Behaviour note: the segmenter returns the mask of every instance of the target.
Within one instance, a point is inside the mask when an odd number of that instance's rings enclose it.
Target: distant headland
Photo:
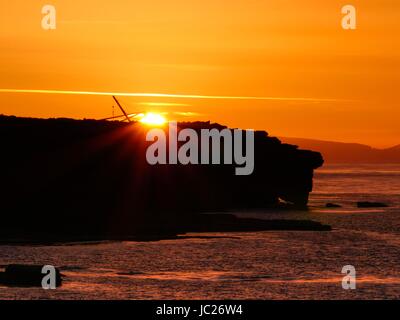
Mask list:
[[[301,148],[311,149],[320,152],[324,155],[324,159],[326,163],[366,163],[364,164],[400,163],[400,144],[391,148],[381,149],[373,148],[367,145],[355,143],[349,143],[328,141],[309,139],[295,138],[279,137],[280,140],[286,143],[297,145]]]

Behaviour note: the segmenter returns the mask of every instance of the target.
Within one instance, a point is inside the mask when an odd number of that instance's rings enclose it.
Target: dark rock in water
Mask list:
[[[6,239],[40,241],[91,239],[109,239],[151,235],[173,237],[177,230],[184,232],[185,219],[201,212],[218,212],[237,209],[267,208],[277,206],[280,198],[298,208],[307,208],[309,194],[312,190],[313,171],[324,163],[320,153],[299,149],[295,146],[281,143],[277,138],[269,137],[265,131],[255,131],[255,154],[253,174],[248,176],[235,176],[235,165],[149,165],[146,160],[146,148],[154,142],[146,142],[147,129],[141,124],[109,121],[58,119],[35,119],[0,116],[0,163],[1,171],[0,198],[0,209],[3,214],[0,226],[0,240]],[[223,129],[227,127],[207,122],[178,123],[178,130],[191,127],[198,133],[203,129]]]
[[[384,207],[388,207],[388,205],[384,203],[378,202],[371,202],[365,201],[367,202],[357,202],[357,207],[360,208],[373,208]]]
[[[0,284],[9,286],[26,287],[42,287],[42,279],[48,274],[42,272],[44,266],[34,265],[10,265],[6,267],[5,272],[0,273]],[[60,271],[56,267],[56,287],[61,286],[62,282]]]
[[[338,204],[331,203],[327,203],[326,206],[326,208],[341,208],[342,206]]]

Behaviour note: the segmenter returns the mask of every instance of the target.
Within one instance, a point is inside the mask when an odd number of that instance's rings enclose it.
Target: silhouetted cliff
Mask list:
[[[233,165],[163,165],[151,166],[145,161],[146,147],[152,143],[145,141],[146,130],[142,124],[89,120],[53,119],[35,119],[0,116],[1,184],[0,189],[1,222],[0,229],[3,238],[7,236],[24,236],[39,237],[44,234],[56,238],[65,235],[69,237],[91,236],[108,237],[131,234],[168,233],[174,234],[178,231],[184,231],[184,222],[191,226],[198,212],[226,210],[236,208],[258,208],[274,206],[282,199],[300,207],[306,206],[312,186],[313,170],[322,165],[323,161],[319,153],[301,150],[294,146],[281,143],[277,138],[268,137],[267,133],[259,131],[255,135],[255,172],[249,176],[235,176]],[[220,125],[201,122],[180,124],[179,128],[188,127],[198,130],[204,128],[224,128]]]

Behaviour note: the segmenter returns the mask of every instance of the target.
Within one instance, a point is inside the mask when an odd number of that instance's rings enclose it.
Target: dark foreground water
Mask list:
[[[298,299],[386,299],[400,298],[400,165],[370,166],[352,166],[326,166],[316,173],[314,192],[311,198],[311,211],[278,213],[268,212],[235,212],[239,215],[269,218],[303,219],[308,218],[330,224],[335,229],[331,232],[275,232],[208,234],[219,238],[195,238],[145,243],[130,242],[69,245],[44,247],[20,246],[0,246],[0,265],[15,263],[58,265],[66,276],[64,286],[54,291],[46,291],[42,289],[0,287],[0,299],[45,299],[49,298],[70,299]],[[345,265],[353,265],[357,272],[357,290],[343,290],[341,268]],[[391,207],[379,209],[356,209],[355,202],[364,200],[387,202]],[[335,202],[344,207],[336,209],[324,209],[325,202]]]

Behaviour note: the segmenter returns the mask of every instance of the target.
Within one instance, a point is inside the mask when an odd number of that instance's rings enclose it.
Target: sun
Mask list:
[[[150,112],[147,113],[139,115],[140,119],[139,121],[144,124],[156,126],[165,124],[167,121],[165,117],[158,113]]]

